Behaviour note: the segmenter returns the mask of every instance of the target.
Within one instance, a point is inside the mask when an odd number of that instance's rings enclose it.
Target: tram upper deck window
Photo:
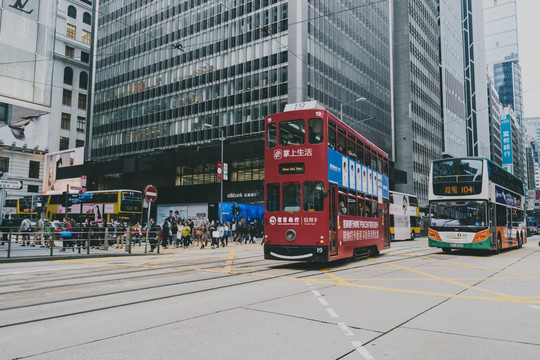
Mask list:
[[[337,149],[341,154],[346,155],[346,137],[345,135],[346,133],[344,129],[338,127],[338,145]]]
[[[335,123],[329,120],[328,123],[329,123],[328,130],[328,147],[332,149],[335,149],[336,147],[336,136]]]
[[[304,120],[290,120],[279,123],[279,142],[281,146],[288,145],[297,145],[304,144],[305,140],[305,124]]]
[[[308,133],[309,143],[312,144],[319,144],[323,142],[323,120],[319,118],[308,119]]]
[[[276,125],[274,124],[269,124],[267,127],[267,147],[270,148],[276,146],[276,135],[277,137]]]

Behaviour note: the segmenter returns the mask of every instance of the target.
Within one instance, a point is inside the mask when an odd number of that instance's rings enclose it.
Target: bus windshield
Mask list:
[[[430,222],[430,227],[436,230],[443,230],[449,227],[466,228],[475,227],[474,231],[478,231],[478,227],[487,228],[488,226],[487,215],[487,201],[434,201],[429,204]]]
[[[479,159],[450,159],[446,160],[433,161],[433,183],[444,183],[455,182],[459,183],[466,182],[481,182],[482,169],[483,161]]]

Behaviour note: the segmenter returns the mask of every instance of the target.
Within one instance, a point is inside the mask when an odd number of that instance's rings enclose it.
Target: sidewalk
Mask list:
[[[212,247],[208,246],[201,250],[199,247],[193,246],[186,249],[181,247],[177,248],[173,247],[164,248],[160,247],[158,252],[157,246],[154,252],[150,252],[150,244],[146,249],[145,254],[145,244],[132,246],[130,254],[126,248],[116,248],[115,245],[109,246],[107,250],[96,248],[91,248],[89,254],[87,248],[67,247],[62,252],[61,241],[55,241],[55,245],[51,257],[51,249],[48,247],[41,247],[39,244],[34,247],[22,246],[22,243],[11,243],[10,258],[7,257],[8,251],[8,244],[0,245],[0,263],[32,261],[40,261],[66,259],[102,257],[142,256],[149,255],[171,254],[186,251],[212,251]],[[233,242],[229,242],[227,248],[238,246],[260,246],[260,241],[255,244],[245,244],[239,245]]]

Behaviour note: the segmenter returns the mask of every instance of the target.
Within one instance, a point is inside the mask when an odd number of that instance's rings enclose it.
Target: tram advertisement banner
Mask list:
[[[332,149],[328,149],[328,179],[330,183],[352,190],[360,192],[364,194],[378,197],[381,202],[383,198],[389,200],[389,182],[388,177],[371,169],[348,157],[343,155]]]
[[[379,240],[382,234],[381,230],[382,228],[380,219],[365,220],[361,220],[354,218],[342,217],[342,226],[338,230],[338,237],[342,238],[344,243],[355,241],[370,240]]]

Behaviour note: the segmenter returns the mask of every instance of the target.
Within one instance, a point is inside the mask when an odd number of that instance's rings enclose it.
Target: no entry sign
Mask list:
[[[148,202],[153,202],[157,199],[158,193],[156,187],[152,185],[147,185],[144,190],[144,195]]]

